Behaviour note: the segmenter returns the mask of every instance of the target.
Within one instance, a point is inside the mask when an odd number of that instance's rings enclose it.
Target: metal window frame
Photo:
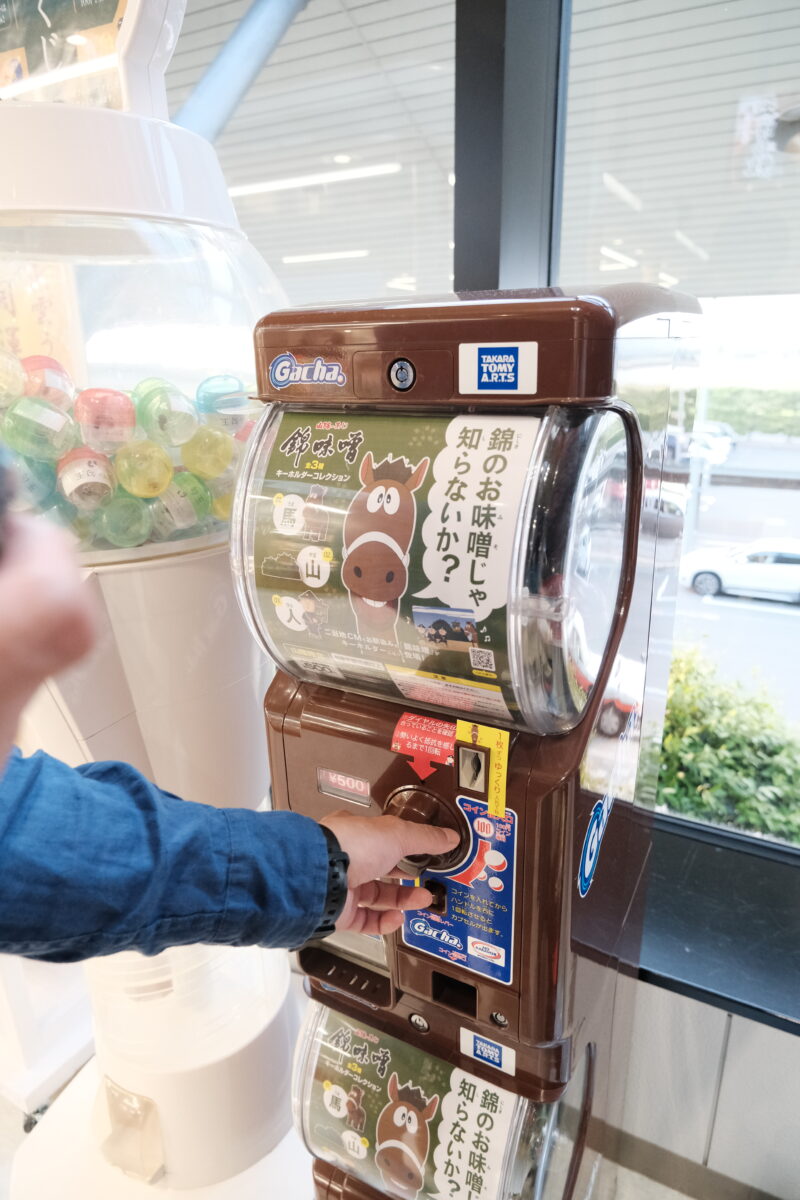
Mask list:
[[[556,275],[560,223],[569,35],[571,24],[571,0],[456,0],[454,287],[457,292],[548,286]]]

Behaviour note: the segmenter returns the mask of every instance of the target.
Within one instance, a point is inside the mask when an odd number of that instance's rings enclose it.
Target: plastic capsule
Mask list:
[[[199,422],[193,401],[165,379],[149,378],[138,383],[132,393],[139,424],[149,438],[165,446],[179,446],[189,441],[197,429]]]
[[[253,403],[241,380],[231,375],[220,375],[210,377],[202,382],[197,388],[196,399],[198,412],[210,427],[220,430],[234,436],[251,419]]]
[[[134,548],[147,542],[152,535],[152,515],[148,503],[137,497],[123,493],[118,493],[96,511],[94,518],[94,530],[96,536],[119,548]]]
[[[39,397],[65,411],[71,407],[75,392],[75,387],[69,374],[60,362],[54,358],[43,355],[34,355],[21,359],[21,365],[25,373],[24,393],[28,396]]]
[[[25,396],[7,409],[3,425],[3,436],[9,447],[25,457],[37,460],[55,462],[74,446],[78,438],[78,431],[72,418],[57,406],[42,398]]]
[[[110,459],[105,455],[86,446],[82,446],[70,451],[58,461],[56,470],[59,490],[65,499],[80,511],[91,511],[97,508],[114,494],[115,488],[114,470]]]
[[[47,506],[56,491],[56,473],[52,463],[28,458],[12,452],[9,456],[14,475],[14,493],[8,507],[13,511],[26,512],[39,510]]]
[[[238,444],[230,435],[206,426],[199,429],[188,443],[183,446],[181,453],[182,462],[189,471],[203,479],[209,480],[222,475],[237,462],[240,451]]]
[[[136,410],[132,399],[124,392],[101,388],[92,388],[81,391],[75,399],[74,416],[80,428],[82,437],[87,446],[106,454],[112,455],[133,438],[136,426]]]
[[[163,494],[151,502],[150,507],[153,524],[153,536],[160,540],[164,540],[175,534],[195,527],[208,517],[211,511],[212,499],[207,487],[199,478],[187,471],[181,471],[176,474],[173,481]]]
[[[25,371],[19,359],[14,355],[8,352],[0,350],[0,408],[5,408],[24,395],[26,379]]]
[[[115,466],[118,481],[125,490],[134,496],[147,499],[158,496],[167,489],[173,477],[173,464],[166,450],[161,446],[150,440],[128,442],[116,455]]]

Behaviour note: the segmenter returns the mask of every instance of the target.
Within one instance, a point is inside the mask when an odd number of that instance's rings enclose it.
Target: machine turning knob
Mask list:
[[[466,825],[452,809],[436,795],[421,788],[411,786],[398,789],[389,797],[385,810],[386,814],[423,824],[454,829],[459,835],[460,841],[456,848],[444,855],[436,856],[421,855],[408,857],[398,865],[410,875],[419,875],[423,869],[447,870],[462,860],[468,847],[468,831]]]

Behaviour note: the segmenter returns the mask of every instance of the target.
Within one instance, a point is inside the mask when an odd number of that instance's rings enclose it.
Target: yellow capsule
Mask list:
[[[192,438],[181,449],[182,462],[190,472],[204,479],[212,479],[222,474],[233,464],[235,456],[239,447],[233,438],[224,432],[204,426],[199,428]]]
[[[234,495],[232,491],[220,496],[214,498],[212,505],[212,513],[218,520],[229,521],[231,516]]]
[[[168,488],[173,476],[173,464],[166,450],[154,442],[147,440],[129,442],[120,449],[115,458],[115,467],[118,481],[127,492],[141,498],[152,498],[161,494]]]

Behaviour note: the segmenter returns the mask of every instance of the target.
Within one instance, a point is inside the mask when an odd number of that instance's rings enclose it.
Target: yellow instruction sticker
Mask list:
[[[478,725],[468,720],[457,720],[456,741],[470,743],[490,751],[487,788],[488,815],[500,818],[505,817],[508,754],[509,748],[509,731],[488,726]]]

